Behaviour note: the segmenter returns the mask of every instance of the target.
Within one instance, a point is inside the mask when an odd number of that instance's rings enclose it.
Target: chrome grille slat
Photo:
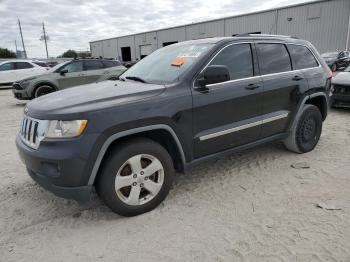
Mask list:
[[[48,121],[42,120],[33,119],[33,118],[26,116],[24,116],[24,118],[22,122],[22,125],[19,132],[21,139],[25,144],[34,149],[38,148],[41,141],[44,137],[44,135]]]
[[[29,120],[29,125],[27,135],[27,139],[30,143],[31,141],[31,133],[32,125],[33,121],[31,120]]]

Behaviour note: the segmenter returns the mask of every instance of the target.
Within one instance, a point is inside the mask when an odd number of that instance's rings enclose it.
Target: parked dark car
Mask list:
[[[330,52],[324,53],[321,55],[322,57],[330,68],[334,72],[341,69],[347,68],[350,64],[350,52],[348,51],[343,51],[339,52]]]
[[[27,104],[21,129],[16,140],[19,153],[31,177],[39,184],[59,196],[84,201],[89,199],[92,188],[96,189],[99,196],[114,212],[126,216],[133,216],[152,210],[164,200],[171,187],[175,171],[183,172],[202,162],[269,142],[281,140],[289,150],[298,153],[305,153],[314,149],[320,138],[323,120],[327,117],[328,95],[332,74],[313,46],[307,41],[287,37],[253,36],[222,38],[212,38],[182,42],[159,49],[140,61],[121,75],[117,81],[108,81],[86,85],[41,97]]]
[[[345,107],[350,108],[350,66],[343,71],[345,72],[340,72],[333,78],[332,83],[330,98],[330,105],[333,107]]]

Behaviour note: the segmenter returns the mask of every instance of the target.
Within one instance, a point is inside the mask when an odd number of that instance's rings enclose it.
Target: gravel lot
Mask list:
[[[123,218],[111,212],[94,195],[91,202],[83,206],[71,201],[58,198],[36,185],[27,174],[17,154],[14,141],[21,119],[24,103],[15,101],[10,90],[0,90],[0,177],[0,261],[199,261],[350,261],[350,110],[332,110],[327,118],[319,145],[313,152],[303,155],[288,152],[279,144],[268,145],[236,154],[221,160],[201,165],[188,174],[178,174],[172,191],[162,205],[152,212],[133,218]],[[339,210],[328,210],[318,207],[319,203],[322,207]]]

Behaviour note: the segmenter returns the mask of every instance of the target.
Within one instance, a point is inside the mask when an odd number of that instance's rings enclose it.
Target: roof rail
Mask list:
[[[285,35],[281,35],[267,34],[256,34],[245,33],[241,34],[238,34],[233,37],[271,37],[288,38],[293,38],[297,39],[297,37],[289,36]]]

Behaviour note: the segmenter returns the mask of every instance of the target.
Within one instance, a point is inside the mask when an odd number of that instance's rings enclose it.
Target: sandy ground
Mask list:
[[[288,152],[279,144],[273,144],[246,151],[215,162],[200,165],[189,174],[177,174],[174,188],[161,206],[149,213],[133,218],[123,218],[113,213],[94,196],[91,202],[83,206],[71,201],[58,198],[36,185],[27,174],[17,154],[14,141],[24,107],[12,97],[10,90],[0,92],[0,261],[183,261],[350,261],[350,111],[332,110],[329,115],[318,147],[311,153],[300,155]],[[325,207],[341,210],[328,210],[317,207],[317,203]],[[301,164],[308,168],[292,168]]]

